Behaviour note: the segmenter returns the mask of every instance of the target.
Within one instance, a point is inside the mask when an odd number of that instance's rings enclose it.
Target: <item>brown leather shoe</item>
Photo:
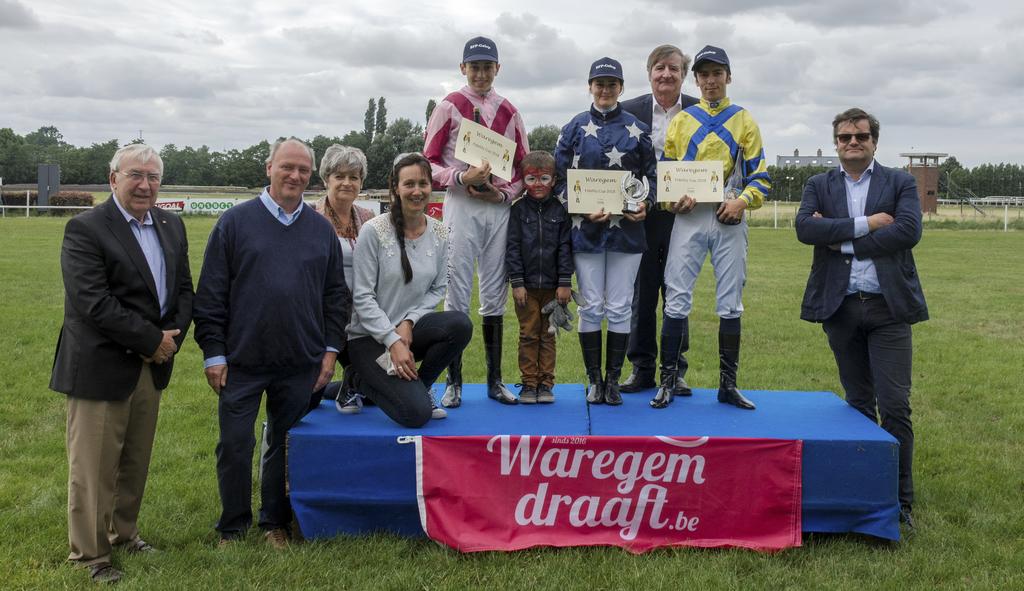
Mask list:
[[[124,549],[127,553],[132,554],[155,553],[159,551],[156,548],[141,538],[136,538],[136,539],[121,545],[120,547]]]
[[[224,549],[230,547],[240,540],[237,538],[225,538],[221,537],[217,543],[218,549]]]
[[[267,531],[264,535],[267,542],[276,550],[286,550],[289,546],[289,536],[288,531],[284,528],[276,528]]]
[[[90,577],[93,582],[99,584],[114,584],[121,580],[122,576],[122,572],[115,568],[109,562],[90,566]]]

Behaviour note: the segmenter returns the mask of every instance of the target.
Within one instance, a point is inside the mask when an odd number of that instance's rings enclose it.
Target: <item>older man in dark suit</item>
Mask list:
[[[118,149],[110,163],[111,199],[69,221],[66,227],[60,258],[66,297],[64,319],[54,359],[50,388],[68,395],[67,440],[69,471],[68,498],[69,560],[90,568],[95,582],[116,582],[122,575],[111,563],[111,546],[119,546],[128,552],[150,552],[154,548],[140,537],[137,525],[155,433],[161,392],[169,383],[175,354],[191,322],[193,291],[184,225],[178,217],[155,207],[163,170],[162,160],[152,148],[139,144]]]
[[[658,356],[657,306],[660,292],[664,296],[664,272],[670,237],[675,217],[672,212],[657,208],[648,213],[645,222],[647,249],[642,258],[636,280],[632,310],[631,329],[627,355],[633,367],[632,372],[621,387],[621,391],[633,393],[657,386],[654,379]],[[682,83],[690,64],[690,58],[674,45],[662,45],[655,48],[648,57],[647,66],[652,92],[623,102],[622,108],[650,127],[655,159],[661,159],[668,125],[671,119],[683,109],[698,102],[697,98],[681,93]],[[679,390],[689,392],[684,381]]]
[[[915,181],[909,173],[884,167],[874,160],[880,129],[878,119],[855,107],[837,115],[833,122],[833,132],[841,167],[810,178],[805,188],[795,224],[799,241],[815,246],[812,266],[803,301],[801,319],[822,323],[838,366],[840,378],[848,403],[875,422],[880,414],[881,426],[899,441],[899,500],[902,520],[911,526],[913,435],[910,404],[912,353],[911,325],[929,317],[911,250],[922,237],[921,212]]]

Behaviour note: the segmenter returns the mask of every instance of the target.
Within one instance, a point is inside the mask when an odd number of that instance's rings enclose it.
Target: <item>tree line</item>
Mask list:
[[[36,183],[38,164],[57,164],[61,167],[61,184],[106,184],[109,159],[122,144],[116,139],[81,147],[68,144],[55,126],[45,126],[22,137],[9,128],[0,128],[0,176],[5,184]],[[159,151],[165,165],[163,185],[263,187],[266,183],[265,164],[270,142],[265,140],[246,148],[215,151],[204,145],[197,148],[167,144]],[[384,190],[393,160],[399,153],[423,150],[424,126],[403,117],[388,121],[385,97],[368,99],[363,129],[350,131],[341,137],[318,135],[307,140],[319,159],[328,146],[336,143],[360,148],[367,156],[369,173],[363,188]],[[964,168],[953,155],[940,165],[943,178],[947,177],[960,187],[969,189],[979,196],[1024,194],[1024,167],[1017,164],[985,164],[972,168]],[[799,201],[803,187],[809,177],[826,169],[820,167],[784,168],[769,166],[768,171],[773,183],[771,199]],[[531,149],[554,150],[560,128],[552,125],[534,127],[527,135]],[[437,102],[431,99],[426,105],[424,122],[428,120]],[[939,198],[945,198],[946,183],[941,182]],[[315,174],[311,183],[318,185],[321,179]],[[129,143],[141,143],[140,138]]]
[[[56,164],[60,166],[62,184],[106,184],[108,163],[121,144],[117,139],[80,147],[66,142],[57,127],[45,126],[22,137],[9,128],[0,128],[0,176],[5,184],[31,184],[36,183],[38,164]],[[164,164],[163,185],[263,187],[266,183],[265,162],[271,142],[265,140],[246,148],[215,151],[204,145],[197,147],[167,144],[160,151]],[[403,117],[388,121],[386,101],[384,97],[368,99],[363,129],[350,131],[342,137],[319,135],[306,140],[317,155],[316,166],[328,146],[336,143],[359,148],[367,155],[368,175],[363,187],[369,189],[383,189],[387,187],[387,177],[395,157],[400,153],[423,150],[424,126]],[[529,141],[540,149],[553,150],[559,130],[553,126],[541,126],[530,132]],[[426,122],[437,103],[431,99],[425,109]],[[314,174],[312,184],[317,185],[322,181]],[[128,143],[142,143],[141,138]]]

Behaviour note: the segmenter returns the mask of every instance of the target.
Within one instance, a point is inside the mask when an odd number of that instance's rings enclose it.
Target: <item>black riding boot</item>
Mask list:
[[[503,316],[484,316],[482,321],[487,369],[487,387],[488,397],[501,403],[511,405],[518,404],[518,400],[512,392],[503,384],[501,372],[502,352]]]
[[[740,347],[740,334],[727,334],[719,332],[720,384],[718,395],[718,402],[731,404],[739,408],[752,410],[757,407],[749,400],[737,389],[736,382],[738,367]]]
[[[461,353],[448,365],[446,385],[441,401],[441,405],[446,408],[456,408],[461,405],[463,376],[462,375],[462,355]]]
[[[619,333],[608,331],[606,342],[607,351],[605,365],[605,389],[604,402],[609,405],[622,405],[622,400],[620,393],[620,387],[618,382],[624,360],[629,338],[629,333]]]
[[[591,404],[601,404],[604,400],[604,386],[601,379],[602,343],[600,330],[591,332],[579,332],[579,339],[589,384],[586,391],[586,401]]]
[[[689,326],[688,317],[683,319],[681,339],[681,343],[678,352],[676,363],[676,370],[673,396],[692,397],[692,390],[685,381],[685,377],[688,367],[688,363],[686,356],[689,346]]]
[[[663,326],[660,347],[660,379],[659,388],[655,396],[650,402],[650,407],[658,409],[666,408],[672,402],[676,393],[675,385],[677,378],[678,361],[682,354],[683,334],[667,334],[664,329],[665,325],[672,320],[666,317]]]

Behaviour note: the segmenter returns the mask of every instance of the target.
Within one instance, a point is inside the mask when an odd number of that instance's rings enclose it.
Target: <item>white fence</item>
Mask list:
[[[181,197],[173,196],[158,199],[157,206],[169,211],[185,215],[218,215],[237,204],[254,198],[250,196],[236,198],[230,197],[203,197],[197,198],[186,195]],[[784,202],[780,213],[780,201],[771,201],[759,210],[745,212],[748,220],[756,219],[758,227],[792,228],[796,204],[791,202]],[[31,210],[62,210],[88,210],[93,206],[46,206],[30,205],[26,194],[26,205],[0,205],[0,217],[31,217]],[[374,192],[355,203],[378,213],[384,211],[383,206],[386,193]],[[988,198],[990,199],[1019,200],[1019,207],[1005,201],[1001,203],[1003,227],[1003,231],[1009,231],[1010,209],[1024,206],[1024,198],[1018,197]],[[444,193],[434,192],[432,202],[437,202]],[[985,203],[986,209],[998,211],[999,207],[993,207],[994,203]],[[306,203],[311,206],[317,199],[304,197]],[[771,219],[771,224],[766,224],[762,221],[767,218]],[[1020,218],[1019,211],[1016,216]]]

